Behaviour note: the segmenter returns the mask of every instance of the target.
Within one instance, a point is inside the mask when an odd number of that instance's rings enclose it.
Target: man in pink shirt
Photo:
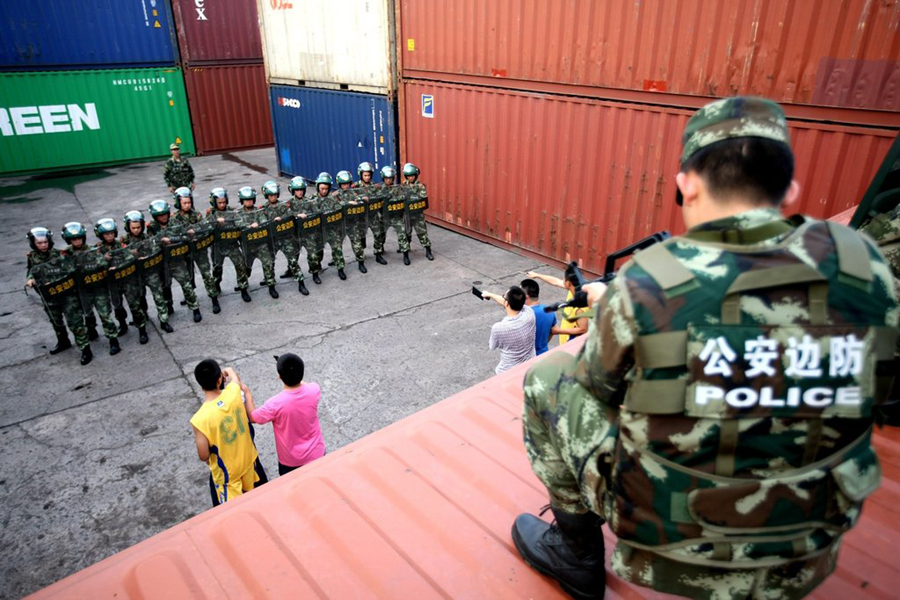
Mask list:
[[[321,396],[319,384],[303,382],[304,364],[297,354],[289,353],[276,357],[278,374],[284,386],[284,390],[269,399],[260,408],[255,408],[253,401],[252,394],[245,390],[245,403],[252,422],[260,424],[273,422],[274,432],[279,465],[279,474],[283,475],[320,457],[325,454],[325,446],[318,418],[318,406]]]

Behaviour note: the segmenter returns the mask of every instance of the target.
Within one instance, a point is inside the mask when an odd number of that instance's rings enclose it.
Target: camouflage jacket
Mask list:
[[[242,227],[247,227],[255,223],[260,227],[266,224],[269,220],[267,214],[264,210],[255,208],[248,210],[242,207],[241,209],[236,211],[240,223]]]
[[[198,210],[191,210],[189,213],[185,213],[179,210],[172,218],[177,222],[183,225],[186,225],[203,222],[204,218]]]
[[[273,220],[276,218],[283,218],[292,215],[291,206],[287,203],[277,202],[274,204],[266,202],[262,209],[269,220]]]
[[[317,215],[322,213],[324,198],[317,194],[312,196],[306,196],[301,200],[292,199],[292,210],[297,214]]]
[[[187,159],[183,157],[176,161],[170,157],[166,162],[164,168],[164,178],[167,186],[175,188],[182,187],[190,187],[194,180],[194,173],[192,167]]]
[[[55,248],[51,248],[45,253],[37,251],[32,251],[27,254],[27,269],[26,280],[35,278],[32,271],[33,267],[53,261],[65,256],[65,253]]]
[[[794,228],[774,209],[759,209],[704,224],[636,255],[619,272],[604,294],[576,362],[575,377],[617,421],[580,470],[581,488],[596,490],[586,500],[593,511],[605,516],[619,539],[612,561],[614,571],[629,581],[679,595],[697,595],[697,586],[714,585],[708,569],[729,561],[729,568],[753,569],[758,560],[797,568],[796,577],[825,577],[835,565],[838,534],[855,524],[863,498],[877,486],[880,471],[869,443],[875,393],[873,336],[898,324],[898,305],[889,269],[875,247],[847,228],[810,219]],[[805,493],[793,493],[785,478],[803,475]],[[856,249],[839,262],[836,238]],[[687,581],[687,572],[705,574],[707,582]],[[763,479],[774,496],[758,495]],[[752,544],[747,538],[768,533],[769,537]],[[700,520],[729,530],[704,528]],[[837,490],[854,489],[852,499]]]
[[[404,181],[401,185],[406,189],[414,194],[417,198],[424,199],[428,197],[426,188],[424,184],[417,180],[415,183],[410,184]]]
[[[877,215],[860,228],[860,232],[867,234],[875,240],[886,259],[892,271],[897,292],[900,296],[900,204],[888,213]]]
[[[93,247],[85,243],[81,248],[75,248],[70,245],[65,249],[65,253],[75,258],[77,266],[88,266],[93,268],[95,266],[101,268],[108,266],[103,254]]]

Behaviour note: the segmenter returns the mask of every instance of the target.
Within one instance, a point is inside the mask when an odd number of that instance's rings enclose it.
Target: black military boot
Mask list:
[[[175,331],[174,330],[171,325],[167,322],[162,322],[161,321],[160,326],[163,331],[167,333],[172,333]]]
[[[111,338],[109,341],[109,353],[112,357],[117,354],[121,351],[121,348],[117,338]]]
[[[119,328],[117,334],[118,338],[126,334],[128,330],[127,313],[124,307],[120,308],[115,308],[115,316],[119,323]]]
[[[274,299],[278,299],[279,298],[279,294],[276,289],[274,284],[268,287],[270,296]]]
[[[57,344],[52,348],[48,351],[52,356],[72,347],[71,342],[66,334],[57,336]]]
[[[376,252],[375,257],[376,262],[380,264],[385,265],[387,264],[387,262],[384,258],[382,253],[377,253]]]
[[[343,268],[339,269],[338,270],[338,275],[341,280],[346,280],[347,278]]]
[[[197,309],[193,309],[193,319],[196,324],[202,320],[202,316],[201,312],[199,308],[195,308]]]
[[[434,258],[431,247],[430,246],[425,249],[426,251],[426,258],[431,261],[435,260],[434,259]]]
[[[242,300],[245,302],[249,302],[252,300],[248,291],[247,288],[244,288],[240,289]]]
[[[358,264],[359,271],[363,273],[367,273],[367,269],[364,263],[364,261],[359,261]]]
[[[218,314],[221,312],[221,308],[217,297],[212,297],[211,300],[212,305],[214,314]]]
[[[90,345],[86,345],[82,350],[80,362],[82,366],[89,364],[92,360],[93,356],[92,351]]]
[[[310,294],[309,293],[309,292],[305,285],[303,281],[301,280],[298,287],[300,293],[305,296]]]
[[[139,335],[139,343],[143,345],[144,344],[148,343],[149,339],[147,332],[146,327],[141,327],[138,329]]]
[[[312,272],[312,277],[315,284],[320,284],[322,283],[318,272],[314,272],[313,274]]]
[[[603,519],[594,513],[588,513],[576,515],[553,510],[555,521],[549,525],[538,517],[530,514],[519,515],[512,526],[512,538],[518,551],[527,564],[542,574],[557,580],[564,591],[574,598],[581,600],[603,599],[605,589],[604,544],[602,529]]]
[[[288,279],[292,277],[293,275],[290,269],[288,268],[284,273],[279,276],[282,279]]]
[[[410,264],[409,252],[407,251],[408,252],[403,252],[403,261],[404,265],[410,265],[411,263]]]

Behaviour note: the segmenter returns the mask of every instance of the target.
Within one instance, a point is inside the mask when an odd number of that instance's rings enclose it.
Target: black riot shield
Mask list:
[[[77,284],[76,267],[70,256],[62,255],[50,261],[32,266],[31,273],[35,281],[35,287],[44,302],[49,302],[67,295],[77,293]]]
[[[117,248],[108,251],[108,256],[109,272],[107,279],[113,301],[113,305],[117,308],[122,307],[121,297],[124,293],[125,287],[129,283],[140,280],[140,274],[136,258],[128,248]]]
[[[321,214],[310,214],[306,213],[306,217],[302,217],[298,215],[295,216],[296,227],[301,238],[301,243],[304,238],[312,238],[318,235],[321,235],[323,231],[323,219]]]
[[[372,186],[359,189],[359,197],[366,206],[367,220],[370,225],[377,219],[381,219],[383,214],[385,201],[390,197],[389,190],[383,186]]]
[[[409,230],[408,220],[406,217],[406,195],[404,191],[399,185],[388,191],[390,195],[385,199],[383,212],[386,223],[391,223],[398,219],[402,220],[405,230]]]
[[[335,236],[336,239],[343,240],[346,234],[344,216],[344,211],[343,206],[339,206],[330,210],[323,210],[322,215],[324,230],[326,236]]]
[[[163,267],[164,258],[162,248],[158,238],[152,237],[129,245],[129,249],[134,253],[141,276],[146,279],[147,276],[155,273],[159,274]]]
[[[241,244],[248,270],[251,268],[254,251],[262,247],[268,247],[271,253],[273,249],[272,237],[269,232],[267,216],[263,210],[257,210],[253,211],[242,211],[240,214],[242,221],[242,226],[240,234]],[[253,223],[257,223],[257,227],[248,226]]]
[[[101,291],[108,294],[108,284],[107,280],[109,271],[107,263],[100,249],[94,248],[83,252],[74,253],[73,257],[76,267],[77,279],[79,291],[82,295],[82,303],[85,304],[85,294]]]
[[[221,248],[238,246],[240,245],[241,231],[240,220],[236,211],[220,211],[212,215],[217,219],[223,219],[222,223],[216,221],[214,233],[215,239],[213,246],[213,256],[214,264],[220,264],[221,260]]]
[[[271,220],[268,225],[270,234],[274,241],[287,240],[291,240],[298,243],[297,223],[295,217],[287,211],[284,215],[280,216],[280,220]]]
[[[340,197],[343,205],[344,219],[347,232],[351,237],[355,236],[361,238],[364,248],[366,244],[367,210],[365,203],[361,198],[360,189],[341,190]],[[355,205],[350,203],[355,201]]]
[[[193,273],[193,263],[191,255],[190,241],[183,226],[171,225],[159,234],[160,238],[164,237],[168,239],[168,243],[163,245],[164,267],[164,283],[167,288],[171,286],[173,267],[178,264],[178,261],[183,261],[187,263],[189,273]]]
[[[423,198],[411,190],[407,190],[403,197],[406,204],[406,208],[408,216],[413,216],[421,213],[427,210],[429,206],[428,199],[427,197]]]

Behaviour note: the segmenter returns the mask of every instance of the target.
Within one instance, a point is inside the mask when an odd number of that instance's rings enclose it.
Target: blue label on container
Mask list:
[[[422,94],[422,116],[428,118],[434,118],[434,101],[432,95],[428,95]]]

